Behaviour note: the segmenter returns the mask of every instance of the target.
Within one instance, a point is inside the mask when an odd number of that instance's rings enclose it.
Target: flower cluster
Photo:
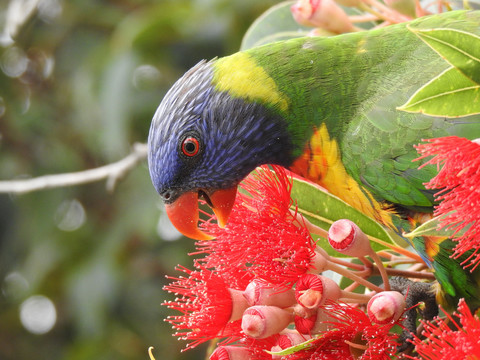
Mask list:
[[[177,267],[185,276],[175,277],[164,289],[177,295],[176,299],[165,303],[169,308],[182,312],[167,319],[177,331],[176,336],[188,341],[187,349],[214,338],[223,340],[209,358],[214,359],[328,359],[340,356],[346,359],[387,359],[395,353],[398,345],[398,335],[391,331],[393,326],[400,324],[406,306],[403,295],[395,291],[386,291],[368,281],[372,269],[365,271],[366,265],[353,264],[333,257],[318,247],[307,229],[306,222],[298,213],[290,195],[292,181],[285,169],[277,166],[258,168],[243,182],[227,226],[221,229],[209,220],[202,226],[216,239],[197,243],[198,250],[195,254],[205,256],[194,261],[195,270]],[[357,246],[362,257],[371,252],[366,235],[352,222],[342,220],[333,224],[328,236],[335,247],[352,249]],[[328,269],[334,270],[353,280],[352,289],[360,284],[374,291],[359,293],[343,289],[331,279],[318,273]],[[284,353],[285,348],[295,349]],[[349,269],[348,264],[356,270]]]
[[[370,246],[370,241],[357,224],[345,219],[334,221],[327,232],[303,218],[291,198],[292,180],[287,170],[278,166],[262,166],[247,177],[241,185],[227,227],[221,228],[216,225],[214,215],[202,225],[204,230],[216,238],[206,242],[197,242],[197,251],[191,255],[204,256],[194,261],[194,271],[179,265],[180,277],[168,277],[173,281],[164,288],[178,297],[164,304],[182,314],[166,318],[177,331],[175,335],[189,342],[188,349],[210,339],[221,340],[210,359],[353,359],[389,359],[414,346],[412,359],[463,359],[480,352],[477,341],[480,334],[480,320],[468,310],[467,304],[477,304],[471,299],[459,303],[459,324],[449,316],[454,328],[441,320],[427,322],[439,311],[431,291],[441,289],[428,283],[409,280],[415,278],[432,279],[425,271],[396,269],[397,264],[413,263],[412,269],[420,267],[415,257],[408,259],[408,251],[395,252],[395,247],[377,254]],[[417,147],[423,157],[434,156],[424,164],[436,164],[441,172],[426,186],[443,189],[438,198],[442,201],[437,209],[460,233],[456,250],[462,255],[468,251],[471,259],[478,261],[479,256],[477,236],[478,216],[464,199],[468,191],[472,203],[478,201],[477,190],[480,147],[477,143],[457,138],[435,139]],[[344,288],[321,273],[330,270],[350,280]],[[327,251],[318,247],[310,233],[320,234],[332,248]],[[416,336],[416,315],[423,315],[423,340]],[[332,256],[336,252],[359,259],[358,264]],[[371,283],[371,275],[381,275],[382,286]],[[380,256],[388,260],[389,267],[385,268]],[[418,303],[424,303],[424,310],[417,311]],[[362,286],[362,291],[352,292]]]

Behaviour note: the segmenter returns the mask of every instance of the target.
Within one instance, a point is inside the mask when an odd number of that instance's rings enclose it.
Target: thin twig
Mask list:
[[[6,193],[23,194],[35,191],[50,189],[54,188],[71,186],[106,180],[106,187],[109,192],[113,191],[118,180],[122,178],[142,161],[147,157],[147,145],[142,143],[134,143],[132,152],[124,158],[116,162],[96,168],[83,171],[42,176],[28,179],[22,179],[6,181],[0,181],[0,193]]]
[[[434,274],[430,272],[418,271],[414,271],[398,269],[390,268],[386,267],[388,268],[385,268],[386,272],[391,276],[400,276],[410,278],[434,280],[436,279]],[[378,271],[377,267],[374,267],[373,270],[374,272]]]

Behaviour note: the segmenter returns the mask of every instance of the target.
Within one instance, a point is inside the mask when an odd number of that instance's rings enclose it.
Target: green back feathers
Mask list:
[[[418,238],[414,239],[414,245],[417,252],[431,260],[435,276],[441,286],[437,291],[437,300],[443,306],[448,309],[457,305],[460,298],[464,298],[469,306],[475,308],[480,306],[480,267],[472,271],[463,269],[461,264],[469,257],[469,252],[456,259],[451,258],[456,243],[447,238],[439,238],[427,237],[425,238]]]
[[[480,137],[479,116],[464,118],[460,121],[408,113],[397,110],[414,92],[450,66],[412,32],[406,26],[418,28],[449,27],[480,34],[480,12],[457,11],[442,14],[367,32],[359,32],[326,38],[322,37],[301,38],[269,44],[219,59],[214,64],[214,85],[217,90],[226,91],[232,96],[260,103],[281,115],[286,122],[293,146],[293,158],[301,155],[315,130],[323,123],[327,126],[329,136],[339,144],[341,160],[348,174],[369,191],[380,201],[384,200],[414,209],[431,209],[434,200],[431,192],[425,190],[423,185],[436,173],[431,165],[418,170],[421,162],[411,163],[417,156],[413,146],[425,138],[432,138],[450,135],[466,135],[470,138]]]

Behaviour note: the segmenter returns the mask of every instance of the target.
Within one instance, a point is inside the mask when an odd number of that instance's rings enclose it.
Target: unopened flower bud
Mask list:
[[[361,294],[345,291],[340,288],[338,284],[331,279],[320,275],[312,274],[304,274],[299,279],[296,285],[295,294],[298,303],[308,309],[316,309],[325,304],[326,300],[361,303],[366,303],[371,299],[371,295]]]
[[[342,33],[354,31],[354,27],[345,11],[332,0],[298,0],[295,4],[291,6],[291,11],[295,21],[306,26],[319,27],[335,33]]]
[[[244,297],[242,291],[228,288],[228,290],[231,296],[232,300],[232,313],[231,313],[229,321],[233,321],[238,320],[242,317],[244,311],[248,308],[249,304],[248,303]]]
[[[249,308],[244,312],[242,319],[242,329],[247,336],[257,339],[262,339],[279,333],[287,327],[293,320],[293,314],[289,311],[273,306],[256,305]]]
[[[324,271],[329,269],[329,265],[328,254],[322,249],[317,250],[319,251],[315,251],[315,255],[313,259],[312,264],[313,266],[311,270],[309,270],[309,273],[321,273]]]
[[[330,245],[339,252],[346,255],[358,257],[369,255],[372,251],[368,237],[363,232],[355,223],[347,219],[342,219],[334,222],[331,226],[328,232],[328,240]]]
[[[218,346],[208,359],[213,360],[247,360],[251,359],[251,352],[247,348],[240,346]]]
[[[284,308],[294,305],[296,302],[295,295],[293,289],[272,285],[260,279],[255,279],[249,283],[243,294],[249,306],[260,305],[271,305]]]
[[[367,308],[368,315],[371,321],[379,324],[383,324],[391,322],[398,320],[405,310],[406,304],[404,295],[398,292],[394,291],[384,291],[373,296],[368,303]]]
[[[327,299],[334,300],[332,301],[338,300],[341,296],[342,292],[338,285],[332,280],[321,275],[309,274],[304,274],[299,279],[296,285],[295,294],[298,303],[309,309],[315,309],[324,304]]]

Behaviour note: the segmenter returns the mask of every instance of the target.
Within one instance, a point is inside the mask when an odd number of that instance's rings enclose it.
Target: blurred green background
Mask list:
[[[200,60],[236,52],[242,37],[251,22],[276,1],[268,0],[0,0],[0,180],[6,180],[89,169],[121,159],[129,153],[134,142],[145,142],[153,113],[169,86],[186,70]],[[169,296],[161,290],[167,273],[173,275],[175,264],[192,265],[186,253],[193,250],[193,241],[178,236],[171,228],[149,179],[145,161],[119,183],[112,194],[107,191],[104,182],[19,195],[0,195],[0,359],[117,359],[148,359],[147,348],[154,345],[157,360],[203,358],[206,346],[180,354],[185,343],[176,340],[169,325],[163,321],[169,310],[159,305]]]

